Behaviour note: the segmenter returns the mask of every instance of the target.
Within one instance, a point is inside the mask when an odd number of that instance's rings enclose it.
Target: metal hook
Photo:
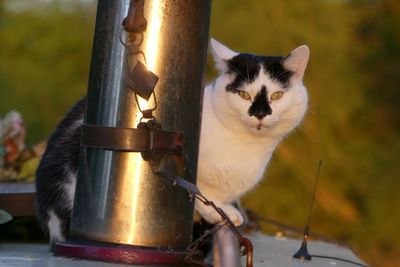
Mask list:
[[[139,110],[142,114],[142,117],[140,118],[140,122],[144,119],[155,119],[154,115],[152,114],[154,110],[156,110],[158,106],[157,105],[157,100],[156,96],[154,92],[152,92],[151,96],[153,96],[154,102],[154,107],[152,108],[147,109],[143,110],[140,105],[137,93],[135,93],[135,99]]]

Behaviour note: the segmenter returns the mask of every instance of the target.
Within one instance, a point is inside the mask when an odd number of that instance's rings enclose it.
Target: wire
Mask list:
[[[317,258],[329,259],[336,260],[352,264],[359,266],[368,267],[367,265],[353,261],[337,257],[328,256],[320,255],[313,255],[311,254],[312,257]]]

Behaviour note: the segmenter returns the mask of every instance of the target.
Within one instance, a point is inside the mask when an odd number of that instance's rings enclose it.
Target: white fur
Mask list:
[[[291,52],[287,57],[284,63],[284,66],[289,69],[294,71],[297,78],[301,80],[303,77],[306,66],[308,62],[309,54],[309,50],[307,46],[306,45],[302,45]]]
[[[221,73],[223,73],[228,70],[225,61],[226,60],[230,59],[235,56],[240,54],[228,48],[216,40],[211,38],[210,43],[210,50],[213,55],[214,60],[216,64],[215,65],[216,69]]]
[[[261,179],[274,150],[283,137],[299,124],[305,113],[307,105],[307,95],[306,90],[301,80],[308,60],[308,49],[305,45],[286,58],[292,60],[288,66],[297,73],[292,77],[290,89],[282,89],[280,84],[270,79],[269,75],[261,68],[259,75],[255,81],[241,89],[246,91],[254,98],[262,85],[266,85],[268,89],[268,99],[276,90],[285,91],[284,96],[279,100],[271,101],[270,105],[273,111],[271,115],[267,116],[260,122],[256,117],[247,115],[252,101],[242,99],[236,94],[227,92],[225,88],[233,79],[232,75],[223,73],[225,62],[220,59],[228,60],[227,56],[237,54],[214,40],[210,41],[216,63],[222,74],[214,83],[205,88],[203,104],[203,115],[201,131],[198,173],[197,184],[202,194],[219,205],[236,225],[242,224],[243,218],[239,212],[230,203],[254,188]],[[215,223],[221,220],[220,216],[211,208],[196,201],[196,209],[209,223]]]
[[[49,217],[48,226],[50,238],[51,242],[54,241],[60,242],[65,241],[63,234],[61,232],[61,222],[57,215],[55,214],[53,210],[50,210],[48,213]]]
[[[71,210],[72,210],[73,206],[75,191],[77,177],[76,176],[76,171],[68,170],[67,169],[67,173],[69,173],[69,176],[65,179],[67,179],[67,181],[64,186],[64,191],[66,194],[67,199],[68,197],[68,209]]]

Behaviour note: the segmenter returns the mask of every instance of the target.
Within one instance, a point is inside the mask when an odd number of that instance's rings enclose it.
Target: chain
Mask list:
[[[124,26],[123,26],[120,33],[119,38],[120,43],[126,48],[126,61],[129,66],[135,66],[135,62],[132,62],[133,59],[140,62],[137,58],[137,56],[141,56],[142,59],[145,66],[147,67],[147,60],[144,51],[140,48],[142,44],[144,39],[144,35],[143,31],[132,33],[127,32]],[[140,119],[140,123],[144,119],[156,119],[153,115],[153,111],[157,110],[157,99],[154,91],[150,94],[153,98],[154,102],[154,107],[143,110],[139,103],[138,94],[134,90],[135,99],[138,109],[142,113],[142,117]],[[127,42],[124,42],[123,37],[123,33],[127,33]],[[125,69],[129,73],[129,67]]]
[[[187,248],[190,254],[186,257],[186,261],[189,263],[197,264],[204,267],[208,266],[207,264],[197,260],[195,256],[198,250],[199,245],[206,241],[219,230],[222,226],[228,226],[234,234],[238,240],[240,247],[240,252],[241,256],[246,256],[246,267],[253,267],[253,247],[251,241],[247,238],[242,235],[234,224],[222,209],[213,203],[215,202],[209,200],[203,195],[195,184],[191,183],[184,179],[169,172],[156,170],[153,165],[153,172],[157,175],[162,177],[166,179],[175,186],[179,186],[187,191],[191,199],[195,198],[201,202],[204,205],[212,207],[221,217],[221,222],[215,226],[210,230],[205,231],[199,238],[191,243]]]

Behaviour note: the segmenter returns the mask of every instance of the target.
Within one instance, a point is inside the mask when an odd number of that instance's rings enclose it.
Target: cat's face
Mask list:
[[[222,75],[216,80],[212,98],[214,108],[218,117],[230,127],[252,132],[257,135],[284,135],[298,125],[305,113],[307,106],[307,93],[302,81],[304,72],[308,61],[309,53],[307,46],[300,46],[285,57],[268,57],[234,52],[212,38],[211,43],[212,52],[216,63],[216,67]]]

